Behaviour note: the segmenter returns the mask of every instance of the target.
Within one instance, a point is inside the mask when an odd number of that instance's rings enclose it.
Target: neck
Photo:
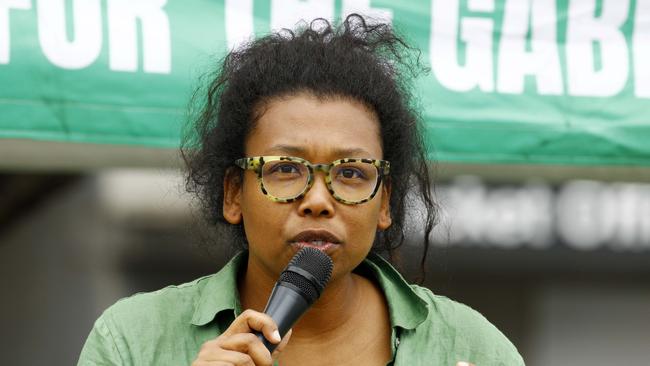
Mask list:
[[[336,333],[345,329],[347,325],[351,325],[350,319],[363,308],[363,289],[361,278],[357,274],[349,273],[340,278],[332,279],[321,296],[293,327],[292,343],[318,338],[321,342],[329,337],[333,337]],[[251,309],[262,312],[275,284],[277,279],[254,267],[255,265],[249,262],[247,269],[239,283],[240,300],[244,309]]]

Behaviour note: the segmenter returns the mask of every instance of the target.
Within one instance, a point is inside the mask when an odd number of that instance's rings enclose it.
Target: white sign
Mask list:
[[[72,0],[72,19],[66,19],[66,0],[36,0],[36,6],[38,36],[41,50],[49,62],[58,67],[65,69],[83,69],[94,63],[99,56],[103,46],[103,18],[106,17],[108,25],[108,50],[110,70],[133,72],[138,71],[138,24],[140,25],[142,41],[142,68],[145,73],[171,73],[171,39],[168,15],[164,9],[167,0],[107,0],[106,14],[103,14],[100,0]],[[32,9],[32,0],[0,0],[0,64],[7,64],[11,61],[10,54],[10,14],[16,11],[24,11]],[[67,23],[72,23],[73,35],[70,40],[67,32]]]
[[[525,247],[542,249],[561,243],[578,250],[593,250],[601,248],[623,251],[635,251],[650,250],[650,184],[618,183],[606,183],[591,181],[571,181],[556,189],[542,182],[533,182],[519,186],[488,187],[475,177],[460,177],[451,184],[437,187],[437,196],[442,208],[442,220],[433,235],[434,241],[439,244],[486,246],[510,249]]]

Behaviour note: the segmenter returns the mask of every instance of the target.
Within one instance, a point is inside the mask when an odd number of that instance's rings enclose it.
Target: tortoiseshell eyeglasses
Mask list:
[[[237,159],[234,164],[243,169],[255,171],[262,191],[271,200],[277,202],[291,202],[301,199],[308,191],[314,183],[314,172],[319,171],[325,172],[325,182],[328,189],[335,199],[346,204],[359,204],[369,201],[376,195],[383,177],[388,175],[390,170],[390,163],[384,160],[357,158],[347,158],[335,160],[329,164],[313,164],[303,158],[283,156],[257,156]]]

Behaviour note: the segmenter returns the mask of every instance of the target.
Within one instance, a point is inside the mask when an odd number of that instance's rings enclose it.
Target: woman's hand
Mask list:
[[[247,366],[271,366],[290,338],[291,330],[281,339],[276,325],[272,318],[266,314],[251,310],[246,310],[237,317],[225,332],[215,339],[205,342],[202,346],[192,366],[214,366],[218,365]],[[272,355],[257,336],[253,332],[260,331],[268,341],[275,344],[279,344]]]

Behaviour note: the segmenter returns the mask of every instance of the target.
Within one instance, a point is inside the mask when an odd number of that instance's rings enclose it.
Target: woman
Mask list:
[[[269,35],[229,54],[211,87],[197,129],[198,140],[189,142],[184,154],[188,163],[190,187],[201,199],[209,216],[226,240],[240,245],[243,251],[216,274],[186,284],[124,299],[107,310],[97,321],[82,352],[79,364],[136,365],[384,365],[524,365],[513,345],[483,317],[467,307],[408,283],[377,252],[392,260],[403,241],[407,191],[425,202],[427,239],[435,218],[435,207],[430,198],[425,151],[407,83],[400,70],[418,70],[410,49],[386,24],[368,25],[361,16],[351,15],[337,28],[319,19],[303,30]],[[281,340],[274,321],[262,312],[274,284],[291,257],[305,245],[323,250],[334,262],[332,277],[322,296]],[[253,332],[257,331],[279,346],[271,355]],[[428,238],[424,244],[424,257],[428,246]]]

